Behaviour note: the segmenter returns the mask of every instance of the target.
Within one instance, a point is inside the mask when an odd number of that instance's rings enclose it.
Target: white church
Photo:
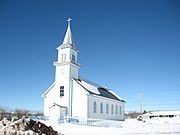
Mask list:
[[[44,99],[44,116],[48,116],[51,121],[57,122],[61,116],[66,116],[80,118],[106,119],[107,120],[125,120],[124,109],[124,105],[125,101],[123,100],[116,94],[111,90],[107,88],[87,80],[82,78],[78,76],[78,71],[81,66],[78,62],[78,50],[74,44],[71,31],[70,23],[71,19],[69,17],[68,21],[68,25],[66,33],[62,44],[57,48],[58,52],[58,58],[57,62],[54,62],[55,69],[55,82],[46,90],[42,96]]]

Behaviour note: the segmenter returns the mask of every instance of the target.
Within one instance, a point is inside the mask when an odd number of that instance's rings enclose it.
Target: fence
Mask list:
[[[58,121],[58,124],[65,123],[70,123],[80,125],[92,126],[105,127],[112,127],[121,128],[122,126],[121,127],[121,122],[119,121],[107,120],[99,119],[83,118],[71,117],[67,117],[61,116]]]
[[[41,120],[45,120],[43,121],[49,120],[49,117],[43,116],[29,116],[28,119],[31,119],[36,121]]]

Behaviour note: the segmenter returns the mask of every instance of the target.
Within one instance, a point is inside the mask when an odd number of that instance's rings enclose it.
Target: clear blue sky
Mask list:
[[[57,52],[56,48],[62,43],[67,26],[67,22],[68,16],[72,18],[71,27],[75,44],[80,51],[78,56],[79,62],[82,66],[79,70],[79,75],[102,85],[106,85],[122,97],[126,102],[126,111],[139,111],[139,98],[138,91],[142,91],[143,99],[143,110],[180,110],[180,0],[98,0],[45,0],[1,0],[0,3],[0,105],[12,108],[24,108],[34,110],[43,110],[43,99],[41,96],[45,91],[54,81],[55,73],[54,75],[55,68],[53,64],[57,59]]]

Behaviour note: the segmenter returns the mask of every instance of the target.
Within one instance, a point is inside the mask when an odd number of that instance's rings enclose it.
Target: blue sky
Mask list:
[[[53,83],[54,79],[55,68],[53,64],[57,59],[57,52],[56,48],[62,43],[67,26],[67,22],[68,16],[72,18],[71,28],[75,44],[79,50],[78,61],[82,66],[79,70],[79,75],[90,80],[105,86],[106,85],[122,97],[126,102],[126,111],[139,111],[139,96],[138,92],[142,90],[143,102],[143,110],[180,110],[180,16],[180,2],[177,0],[129,0],[78,0],[74,1],[58,0],[15,0],[1,0],[0,3],[0,105],[12,108],[24,108],[34,110],[43,110],[43,99],[41,96],[46,89]]]

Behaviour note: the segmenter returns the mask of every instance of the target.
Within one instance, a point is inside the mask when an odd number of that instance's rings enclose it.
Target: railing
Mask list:
[[[107,120],[99,119],[83,118],[71,117],[67,117],[61,116],[58,121],[58,124],[65,123],[70,123],[80,125],[94,126],[103,127],[112,127],[121,128],[122,126],[121,127],[121,122],[119,121]]]
[[[42,116],[29,116],[28,119],[37,120],[35,121],[40,120],[46,120],[44,121],[49,120],[49,117],[43,116]]]

